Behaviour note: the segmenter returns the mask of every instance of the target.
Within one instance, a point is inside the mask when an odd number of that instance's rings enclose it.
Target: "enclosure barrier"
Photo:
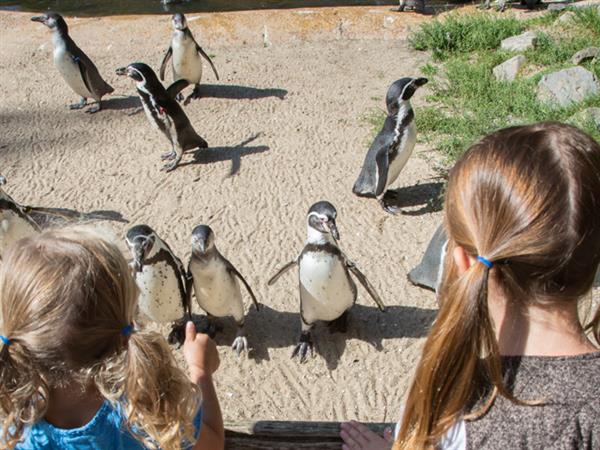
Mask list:
[[[313,422],[291,421],[249,421],[245,422],[231,422],[225,424],[225,450],[341,450],[342,441],[339,436],[341,422]],[[394,427],[394,423],[365,423],[365,425],[381,436],[385,427]]]

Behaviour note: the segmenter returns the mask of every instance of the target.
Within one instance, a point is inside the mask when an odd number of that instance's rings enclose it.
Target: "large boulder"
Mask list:
[[[493,73],[496,79],[500,81],[513,81],[517,76],[521,68],[525,65],[526,61],[526,57],[522,55],[517,55],[510,59],[497,66],[493,69]]]
[[[565,107],[575,103],[579,103],[591,96],[597,95],[600,91],[600,84],[593,73],[580,66],[577,66],[548,74],[542,77],[538,84],[537,93],[538,100],[545,104],[550,105]]]
[[[504,39],[501,43],[501,49],[508,51],[522,52],[531,49],[535,47],[537,40],[537,35],[533,32],[526,32],[520,35],[514,36]]]

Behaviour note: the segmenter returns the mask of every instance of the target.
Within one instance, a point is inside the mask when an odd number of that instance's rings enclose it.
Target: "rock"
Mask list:
[[[567,6],[565,3],[552,3],[548,5],[547,10],[550,11],[560,11],[564,10]]]
[[[537,35],[533,32],[526,32],[520,35],[514,36],[504,39],[501,43],[501,50],[522,52],[523,51],[534,48],[537,40]]]
[[[526,62],[526,57],[522,55],[517,55],[510,59],[497,66],[493,69],[493,73],[496,79],[500,81],[513,81],[517,77],[518,73],[523,66]]]
[[[600,85],[594,74],[582,67],[578,66],[547,74],[538,82],[537,97],[540,102],[550,105],[565,107],[575,103],[579,103],[589,97],[597,94],[600,90]]]
[[[568,25],[572,22],[574,17],[575,17],[575,13],[571,11],[567,11],[559,16],[556,20],[556,22],[562,25]]]
[[[600,59],[600,48],[596,47],[588,47],[577,52],[572,58],[572,62],[574,65],[578,65],[582,62],[587,60],[596,58]]]

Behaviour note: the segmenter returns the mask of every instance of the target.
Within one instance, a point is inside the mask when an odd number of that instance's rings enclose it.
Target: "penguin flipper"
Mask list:
[[[160,80],[164,82],[164,75],[167,64],[172,55],[172,46],[169,46],[169,47],[162,61],[159,72]]]
[[[196,43],[196,48],[197,52],[201,55],[207,60],[211,67],[215,75],[217,80],[219,80],[219,76],[217,71],[211,59],[200,46]]]
[[[258,312],[259,308],[259,304],[250,286],[245,279],[241,274],[227,259],[223,258],[225,262],[228,271],[235,276],[240,279],[246,288],[251,297],[255,307]]]
[[[350,260],[346,258],[346,266],[350,271],[357,279],[373,299],[381,311],[385,311],[386,307],[380,297],[377,293],[372,285],[367,278],[358,268],[355,263]]]
[[[386,137],[381,133],[376,137],[367,154],[360,174],[353,187],[353,193],[359,196],[376,197],[383,193],[387,180],[389,164],[389,157],[388,150],[390,143]]]
[[[112,93],[114,90],[109,84],[104,81],[93,62],[82,51],[79,56],[73,56],[73,59],[78,65],[82,79],[89,92],[100,97],[106,94]]]
[[[274,284],[281,276],[295,265],[296,265],[298,261],[296,260],[292,260],[279,269],[275,275],[267,282],[268,286],[270,286]]]
[[[190,84],[187,80],[183,79],[179,79],[171,84],[167,89],[167,93],[171,98],[175,100],[178,94]]]

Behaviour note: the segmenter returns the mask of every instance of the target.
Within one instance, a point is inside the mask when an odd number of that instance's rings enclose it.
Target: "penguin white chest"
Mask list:
[[[140,291],[139,298],[139,311],[153,321],[161,323],[166,323],[175,321],[182,318],[184,314],[183,303],[178,278],[172,267],[162,260],[152,265],[144,265],[141,272],[135,273],[135,279]]]
[[[173,53],[172,57],[173,67],[173,77],[174,81],[181,79],[184,79],[188,81],[192,84],[199,84],[201,80],[203,67],[201,58],[196,49],[196,45],[193,39],[176,37],[172,41],[172,47]]]
[[[341,260],[337,256],[324,252],[308,252],[302,256],[299,268],[301,305],[303,318],[309,325],[318,320],[332,321],[339,317],[355,303],[355,289]]]
[[[19,240],[27,237],[36,234],[37,230],[27,221],[22,218],[12,210],[5,210],[0,213],[0,256],[5,253],[9,246]]]
[[[412,153],[416,143],[416,138],[417,132],[414,120],[405,128],[397,131],[399,134],[399,141],[397,145],[397,155],[389,162],[388,175],[385,190],[394,182],[395,182],[401,172],[405,166]]]
[[[208,313],[216,317],[220,317],[233,316],[236,321],[242,321],[244,317],[244,312],[243,303],[238,280],[227,269],[226,264],[221,260],[216,258],[206,263],[200,263],[194,260],[190,263],[190,269],[193,276],[195,297],[200,307]]]
[[[89,98],[95,98],[96,96],[88,90],[83,80],[81,72],[78,63],[73,59],[73,55],[68,52],[65,46],[60,44],[54,47],[54,64],[59,72],[73,91],[82,97]]]

